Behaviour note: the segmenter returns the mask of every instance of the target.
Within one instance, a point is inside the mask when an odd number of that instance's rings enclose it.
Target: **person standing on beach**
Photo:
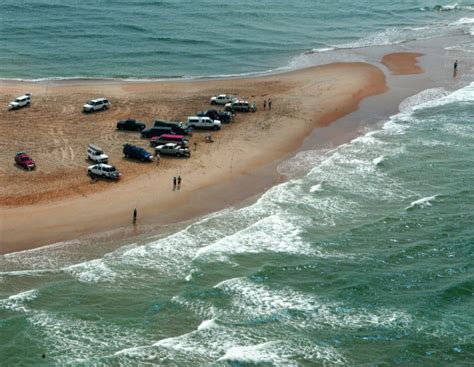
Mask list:
[[[453,76],[456,77],[458,64],[458,60],[455,60],[454,65],[454,71]]]
[[[160,161],[160,155],[157,151],[156,156],[156,165],[159,165]]]
[[[269,110],[271,110],[272,102],[271,98],[268,99],[268,104]]]
[[[133,224],[136,224],[137,218],[137,210],[138,209],[134,208],[133,215]]]
[[[176,176],[174,176],[173,181],[173,190],[177,189],[176,188],[177,180]]]
[[[266,99],[264,99],[263,104],[263,108],[266,109]]]
[[[178,186],[177,185],[178,189],[179,190],[181,186],[181,178],[179,175],[177,180]]]

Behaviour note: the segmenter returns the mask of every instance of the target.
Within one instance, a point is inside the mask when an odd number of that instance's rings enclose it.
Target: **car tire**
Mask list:
[[[181,153],[177,153],[176,156],[177,157],[181,157]]]
[[[211,105],[216,105],[216,102],[215,101],[211,101]]]
[[[218,130],[218,126],[213,126],[212,129],[214,130]]]

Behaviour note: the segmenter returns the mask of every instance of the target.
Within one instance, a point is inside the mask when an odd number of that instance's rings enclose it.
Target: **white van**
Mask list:
[[[100,163],[107,163],[109,158],[100,147],[97,146],[92,144],[89,144],[87,150],[88,159],[95,162]]]
[[[221,128],[221,121],[217,120],[214,120],[208,117],[198,116],[189,116],[187,119],[187,123],[188,127],[197,128],[201,128],[217,130]]]
[[[25,93],[25,95],[15,98],[15,100],[9,103],[9,109],[17,109],[21,107],[28,106],[30,105],[30,101],[31,93]]]

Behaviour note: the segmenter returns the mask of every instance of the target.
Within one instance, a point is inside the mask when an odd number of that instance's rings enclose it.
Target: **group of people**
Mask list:
[[[175,190],[177,188],[179,190],[181,186],[181,179],[180,174],[178,177],[174,176],[173,179],[173,190]]]
[[[181,182],[182,180],[180,175],[176,176],[173,177],[173,191],[177,189],[179,190],[181,187]],[[137,221],[137,208],[135,207],[133,211],[132,219],[132,223],[135,225]]]
[[[271,110],[272,105],[272,101],[270,97],[268,100],[268,109]],[[263,104],[263,108],[266,109],[267,104],[267,100],[265,99],[264,98]]]
[[[179,190],[181,187],[181,180],[182,180],[180,175],[173,177],[173,191],[177,189]],[[272,101],[270,97],[267,102],[266,98],[263,102],[263,107],[265,110],[268,104],[268,109],[271,110],[272,105]],[[137,209],[135,208],[133,212],[133,224],[136,224],[137,218]],[[213,142],[213,140],[211,135],[207,135],[205,139],[206,142]],[[158,152],[156,154],[156,164],[158,165],[160,161],[160,156]],[[195,151],[197,148],[197,144],[195,141],[194,146]],[[457,65],[457,61],[456,60],[455,68],[456,70]]]

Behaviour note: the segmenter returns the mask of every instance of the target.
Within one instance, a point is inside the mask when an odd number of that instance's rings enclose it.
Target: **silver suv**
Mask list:
[[[100,99],[91,100],[86,103],[83,107],[83,111],[86,112],[92,112],[100,110],[105,110],[109,108],[111,104],[106,98],[98,98]]]

